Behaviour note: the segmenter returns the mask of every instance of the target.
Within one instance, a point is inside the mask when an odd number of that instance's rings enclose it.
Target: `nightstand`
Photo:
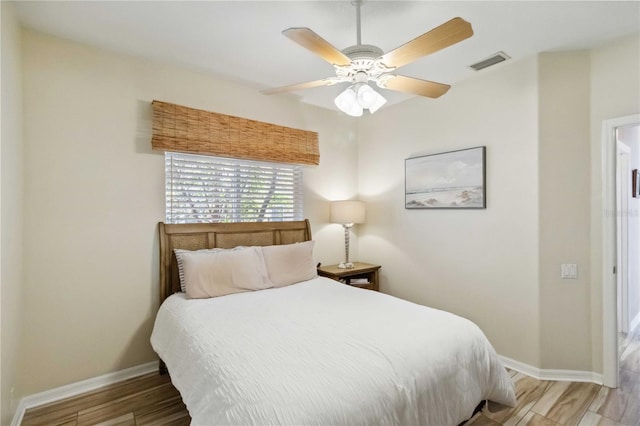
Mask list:
[[[321,266],[317,268],[318,275],[330,278],[352,286],[377,291],[379,290],[379,277],[378,272],[381,267],[382,266],[359,262],[353,262],[354,267],[347,269],[338,268],[338,265]],[[357,281],[367,281],[359,284]]]

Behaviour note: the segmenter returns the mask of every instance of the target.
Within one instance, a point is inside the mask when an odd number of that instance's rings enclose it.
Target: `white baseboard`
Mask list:
[[[35,407],[78,395],[108,385],[153,372],[158,370],[159,365],[157,361],[152,362],[118,371],[67,385],[24,397],[19,402],[10,426],[19,426],[27,409]]]
[[[588,371],[551,369],[541,369],[500,355],[500,357],[506,367],[517,371],[532,377],[538,380],[557,381],[588,382],[603,385],[603,374]]]
[[[74,396],[99,388],[158,370],[158,361],[137,366],[56,388],[22,398],[18,404],[11,426],[19,426],[27,409]],[[583,382],[604,383],[602,374],[586,371],[570,370],[540,369],[504,356],[500,356],[505,367],[515,370],[539,380]],[[640,322],[640,314],[634,321]]]

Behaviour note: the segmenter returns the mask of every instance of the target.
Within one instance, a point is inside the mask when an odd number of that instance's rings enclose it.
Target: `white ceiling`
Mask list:
[[[290,27],[308,27],[339,49],[356,44],[355,8],[350,1],[93,1],[17,1],[17,10],[22,23],[27,27],[68,39],[124,53],[200,69],[220,77],[249,84],[257,90],[316,80],[335,75],[332,66],[282,35],[281,31]],[[399,69],[397,74],[450,84],[476,75],[468,66],[502,50],[516,60],[542,52],[592,48],[620,37],[640,31],[640,1],[383,1],[369,0],[362,5],[362,43],[376,45],[386,52],[395,48],[458,15],[473,24],[473,37]],[[345,86],[339,85],[294,92],[304,102],[334,109],[333,99]],[[408,99],[410,95],[379,89],[391,104]]]

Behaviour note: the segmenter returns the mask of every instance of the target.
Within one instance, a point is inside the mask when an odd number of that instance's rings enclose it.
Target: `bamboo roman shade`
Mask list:
[[[262,161],[314,165],[319,165],[318,133],[314,132],[290,128],[248,119],[195,109],[174,104],[154,100],[152,104],[153,110],[153,126],[152,147],[159,150],[202,154]]]

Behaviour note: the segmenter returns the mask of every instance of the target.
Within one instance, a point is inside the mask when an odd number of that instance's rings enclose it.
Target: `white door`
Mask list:
[[[618,329],[619,332],[628,333],[629,329],[628,298],[629,268],[628,257],[629,259],[629,244],[628,240],[629,230],[628,217],[629,219],[629,199],[631,191],[630,181],[631,177],[630,162],[630,148],[624,143],[617,141],[616,188],[616,193],[617,255],[617,308],[618,313],[617,317]]]
[[[605,120],[602,124],[601,154],[602,158],[601,194],[604,211],[602,217],[602,305],[603,313],[602,317],[603,365],[603,381],[606,386],[614,388],[618,386],[618,341],[617,336],[618,328],[616,319],[618,310],[616,303],[617,294],[616,283],[617,275],[613,269],[617,269],[616,258],[617,245],[616,194],[617,168],[616,129],[640,124],[640,113],[628,116]]]

